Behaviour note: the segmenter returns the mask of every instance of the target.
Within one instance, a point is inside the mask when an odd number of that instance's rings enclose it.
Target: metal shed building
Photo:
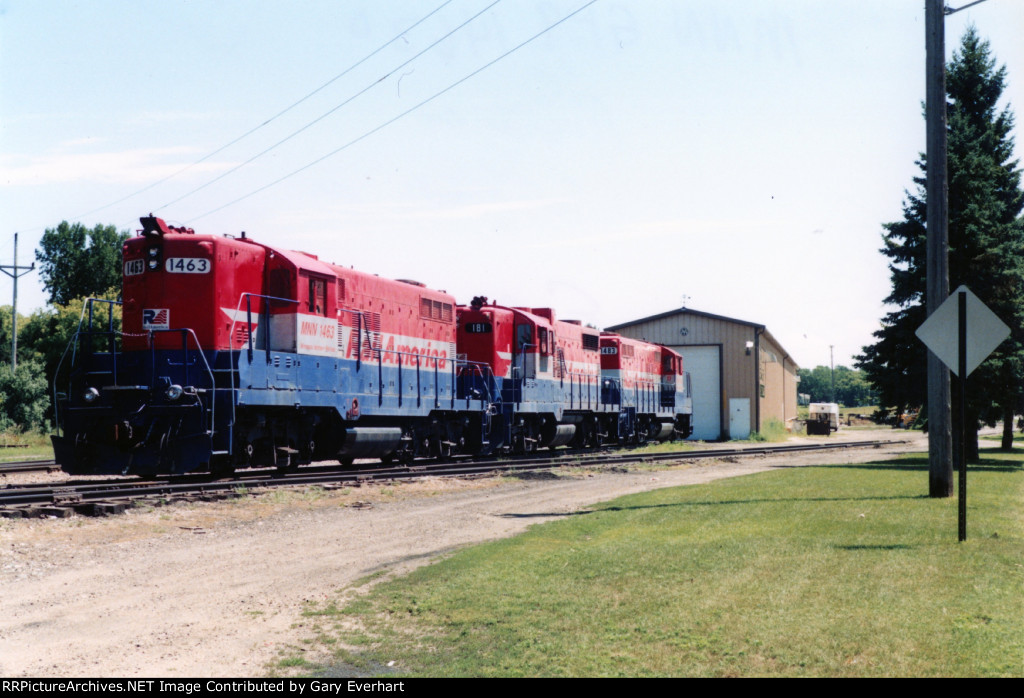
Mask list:
[[[684,369],[691,374],[694,405],[694,432],[690,439],[712,440],[748,437],[751,432],[761,431],[766,419],[774,418],[790,426],[796,415],[798,365],[763,325],[685,308],[660,314],[605,328],[623,335],[669,346],[683,354]]]

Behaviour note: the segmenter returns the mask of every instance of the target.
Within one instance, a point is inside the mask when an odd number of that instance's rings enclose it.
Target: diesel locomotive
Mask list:
[[[89,302],[55,386],[57,432],[53,439],[56,459],[67,473],[156,475],[201,471],[228,473],[239,467],[269,465],[285,469],[316,460],[370,458],[408,462],[415,458],[619,443],[686,437],[691,431],[692,404],[688,376],[676,351],[556,319],[553,310],[501,307],[479,298],[461,307],[451,295],[414,281],[387,279],[322,261],[315,255],[268,246],[245,236],[214,236],[172,226],[151,215],[141,219],[142,230],[123,245],[122,327],[116,329],[112,308]]]

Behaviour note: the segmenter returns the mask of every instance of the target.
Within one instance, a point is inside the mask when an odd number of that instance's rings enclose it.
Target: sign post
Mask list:
[[[1010,329],[974,294],[965,286],[961,284],[915,332],[919,339],[952,371],[956,374],[960,382],[959,414],[962,433],[959,452],[958,515],[958,540],[966,540],[966,407],[967,378],[1010,333]]]
[[[968,431],[966,423],[966,399],[968,374],[966,368],[967,340],[967,299],[966,290],[963,286],[955,292],[958,300],[958,364],[957,373],[960,382],[959,401],[959,419],[961,427],[961,437],[958,457],[959,461],[958,466],[959,473],[958,484],[958,541],[962,542],[966,540],[966,440]]]

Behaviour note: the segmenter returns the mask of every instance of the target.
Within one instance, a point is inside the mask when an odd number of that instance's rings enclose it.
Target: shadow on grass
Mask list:
[[[613,512],[676,507],[715,506],[751,504],[766,504],[800,502],[850,502],[883,501],[918,500],[929,498],[927,494],[915,495],[874,496],[854,497],[803,497],[781,498],[765,498],[741,500],[727,500],[682,502],[629,506],[616,506],[596,509],[591,512],[579,512],[582,513]]]
[[[907,457],[897,460],[855,464],[822,465],[817,467],[848,469],[914,471],[929,471],[929,461],[927,455]],[[1017,461],[1011,461],[995,458],[982,458],[977,462],[968,462],[968,472],[1018,472],[1024,470],[1024,463]]]
[[[584,515],[594,513],[594,510],[580,510],[582,511],[562,512],[546,512],[524,513],[504,513],[497,516],[500,518],[520,519],[525,518],[561,518]]]
[[[912,549],[916,546],[912,546],[904,544],[891,544],[889,545],[840,545],[832,546],[838,549],[852,551],[865,550],[869,551],[882,550],[907,550]]]

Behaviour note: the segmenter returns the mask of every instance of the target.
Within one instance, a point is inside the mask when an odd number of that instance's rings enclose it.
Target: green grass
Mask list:
[[[778,419],[773,417],[769,417],[764,420],[762,428],[759,432],[753,432],[748,440],[755,442],[781,442],[787,440],[791,434],[786,428],[785,423]]]
[[[17,429],[13,429],[0,432],[0,462],[31,460],[44,460],[53,458],[53,451],[49,435],[34,431],[24,432]]]
[[[927,458],[916,457],[880,464],[797,468],[625,497],[532,529],[520,536],[470,548],[401,579],[385,581],[354,601],[321,607],[313,619],[314,648],[332,659],[308,671],[430,676],[1024,676],[1024,526],[1022,512],[1024,450],[1010,454],[988,455],[969,475],[968,542],[957,543],[956,499],[927,498]]]
[[[675,441],[650,442],[640,447],[634,449],[629,453],[636,453],[640,454],[651,453],[667,453],[691,451],[696,449],[696,443],[683,440],[673,440]]]

